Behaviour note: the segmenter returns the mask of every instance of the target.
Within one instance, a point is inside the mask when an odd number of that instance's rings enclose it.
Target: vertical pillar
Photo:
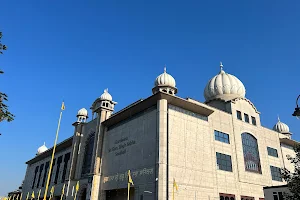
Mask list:
[[[157,161],[158,165],[157,166],[157,176],[158,180],[157,185],[157,199],[161,200],[162,199],[166,200],[168,195],[167,192],[168,183],[167,176],[168,171],[167,152],[167,141],[167,125],[168,105],[167,100],[163,99],[162,99],[158,101],[157,106],[157,118],[158,122],[157,125],[157,130],[158,134],[157,141],[158,156]]]

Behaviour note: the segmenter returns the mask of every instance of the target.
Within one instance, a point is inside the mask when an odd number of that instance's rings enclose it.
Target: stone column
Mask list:
[[[167,163],[167,132],[167,125],[168,105],[167,100],[163,99],[162,99],[158,101],[157,106],[157,130],[158,134],[157,141],[157,147],[158,153],[156,171],[158,180],[157,185],[157,195],[156,199],[163,200],[161,199],[166,200],[168,195],[167,192],[168,183],[167,178],[167,172],[168,168]]]

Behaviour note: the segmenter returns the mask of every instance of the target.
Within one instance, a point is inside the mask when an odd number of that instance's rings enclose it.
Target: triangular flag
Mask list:
[[[76,193],[79,189],[79,181],[77,181],[76,188]]]
[[[38,195],[37,199],[41,198],[40,197],[41,191],[41,188],[38,193]]]
[[[27,194],[26,200],[28,200],[29,196],[29,191]]]
[[[173,187],[177,188],[176,189],[177,192],[178,190],[178,186],[175,180],[175,177],[173,180]]]
[[[54,187],[53,185],[50,191],[50,192],[52,195],[53,197],[54,191]]]
[[[35,198],[34,192],[33,190],[31,197],[31,198]]]
[[[65,110],[65,106],[63,101],[62,103],[61,110]]]
[[[65,186],[65,185],[64,183],[62,190],[62,194],[64,194]]]
[[[130,170],[128,170],[128,183],[132,184],[133,185],[134,185],[131,175]]]

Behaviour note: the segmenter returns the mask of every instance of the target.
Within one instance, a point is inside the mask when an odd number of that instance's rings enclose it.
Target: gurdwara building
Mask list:
[[[175,79],[165,71],[155,79],[152,95],[145,99],[141,99],[114,113],[115,102],[107,90],[98,98],[94,101],[91,107],[91,120],[88,121],[88,112],[84,107],[77,112],[77,120],[74,124],[74,135],[57,145],[50,181],[50,188],[54,186],[54,199],[60,199],[63,185],[65,185],[64,199],[74,199],[75,192],[78,200],[122,200],[127,199],[128,170],[130,170],[134,185],[130,185],[130,200],[166,200],[170,199],[183,200],[255,200],[264,199],[263,187],[287,184],[281,179],[280,168],[294,169],[287,157],[295,155],[293,147],[297,142],[291,139],[292,134],[288,126],[279,120],[272,129],[262,127],[258,108],[245,96],[246,92],[244,85],[238,78],[225,72],[221,63],[219,73],[209,80],[204,90],[205,102],[200,102],[194,99],[177,97],[177,89]],[[38,150],[36,156],[26,162],[27,169],[23,186],[23,199],[34,191],[36,199],[39,189],[43,195],[53,148],[48,149],[44,144]],[[76,194],[76,184],[79,180],[80,187]],[[174,180],[178,186],[178,190],[174,189]]]

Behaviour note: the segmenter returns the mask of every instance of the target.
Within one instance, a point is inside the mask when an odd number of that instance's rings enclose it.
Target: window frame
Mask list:
[[[281,168],[274,166],[270,165],[271,177],[273,181],[283,182],[281,174]]]
[[[238,110],[236,110],[236,115],[237,119],[241,120],[242,121],[243,121],[242,116],[242,112]],[[240,118],[239,119],[239,117],[240,117]]]
[[[91,168],[93,163],[92,160],[93,153],[94,149],[95,137],[95,132],[92,132],[88,137],[86,141],[85,146],[84,157],[82,166],[81,171],[81,175],[82,177],[90,173],[91,173]]]
[[[251,121],[252,125],[256,125],[255,126],[257,125],[256,117],[252,116],[251,117]]]
[[[214,131],[215,140],[223,143],[230,144],[230,141],[229,134],[219,131],[215,130]]]
[[[249,115],[246,113],[244,113],[244,120],[246,123],[250,123]]]
[[[244,160],[245,168],[246,171],[251,172],[262,174],[261,164],[259,150],[258,145],[258,141],[252,134],[245,132],[241,134],[242,140],[242,144]],[[256,169],[252,169],[248,166],[253,166],[253,164],[255,164],[257,168],[257,171]],[[257,155],[253,155],[254,152]]]
[[[224,154],[219,152],[216,152],[216,161],[217,169],[220,170],[229,172],[233,172],[232,163],[231,155]],[[230,165],[228,165],[228,162],[230,162]]]
[[[278,153],[277,149],[267,146],[268,155],[274,157],[278,158]]]

